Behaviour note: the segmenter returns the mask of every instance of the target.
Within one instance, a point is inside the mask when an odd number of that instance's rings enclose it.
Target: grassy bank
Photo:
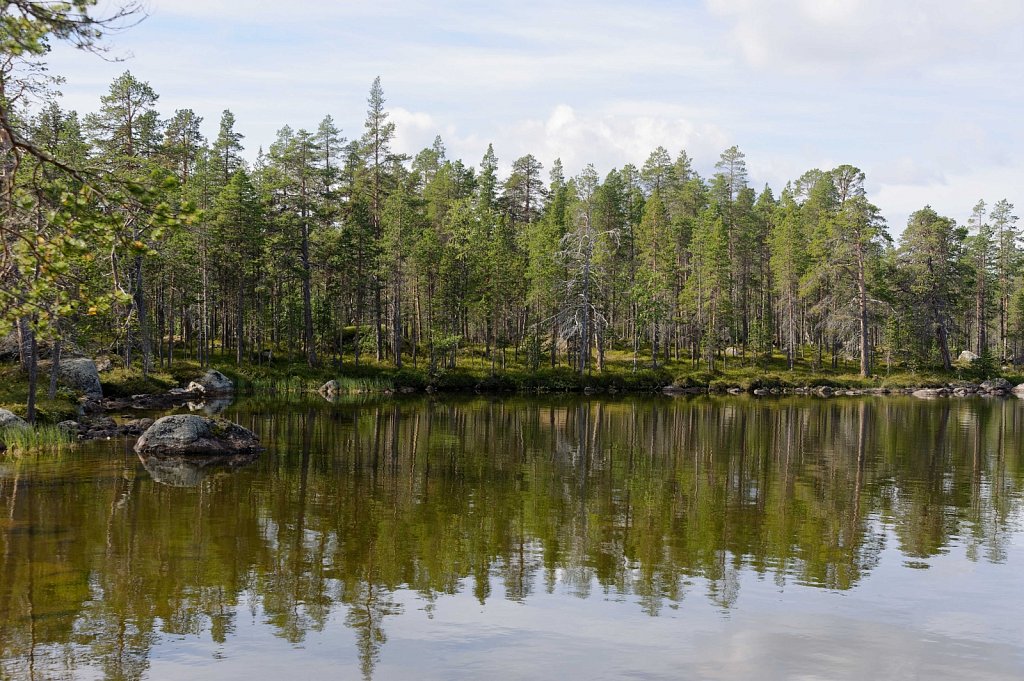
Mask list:
[[[799,361],[791,371],[781,354],[755,362],[742,358],[725,358],[713,374],[684,359],[653,367],[648,362],[633,369],[632,356],[624,352],[609,352],[604,370],[581,375],[567,366],[543,366],[535,371],[521,363],[493,364],[481,349],[470,349],[462,356],[456,369],[430,372],[423,362],[398,369],[389,363],[364,362],[358,367],[349,362],[310,368],[301,359],[284,357],[262,364],[236,364],[231,356],[215,356],[212,366],[232,378],[242,393],[286,395],[312,392],[331,379],[338,382],[340,394],[437,391],[452,393],[574,392],[645,393],[659,391],[668,386],[717,391],[830,386],[837,389],[936,387],[958,381],[979,381],[986,378],[970,367],[958,367],[951,371],[910,371],[902,367],[879,367],[879,372],[871,378],[860,378],[856,361],[841,361],[836,365],[816,368],[808,361]],[[131,369],[117,368],[100,375],[105,397],[128,397],[139,394],[163,393],[174,387],[184,387],[206,370],[193,360],[176,359],[170,366],[158,367],[146,376],[135,366]],[[28,390],[24,375],[15,365],[0,366],[0,406],[23,416]],[[41,400],[39,405],[40,423],[54,423],[76,417],[78,404],[74,395],[62,389],[55,400]],[[998,373],[1016,385],[1024,381],[1021,369],[1005,369]]]
[[[389,363],[364,362],[358,367],[349,362],[312,368],[299,359],[281,358],[261,365],[236,364],[231,357],[215,358],[211,365],[232,378],[243,392],[299,393],[315,390],[329,380],[338,381],[340,393],[417,392],[421,391],[502,393],[509,392],[656,392],[667,386],[723,391],[733,388],[748,391],[758,388],[789,388],[827,386],[846,389],[935,387],[958,381],[980,381],[993,376],[982,376],[968,367],[957,367],[952,371],[911,371],[901,367],[880,367],[875,377],[861,378],[857,362],[841,361],[834,369],[830,366],[816,368],[808,361],[799,361],[791,371],[781,355],[753,362],[742,358],[725,358],[713,374],[684,359],[653,367],[647,361],[634,370],[631,355],[622,351],[609,353],[604,370],[581,375],[567,366],[543,366],[534,372],[522,363],[492,364],[481,349],[468,351],[456,368],[430,372],[423,362],[398,369]],[[204,371],[193,361],[177,361],[168,369],[156,371],[145,381],[137,371],[116,370],[103,376],[105,395],[127,395],[164,390],[186,384]],[[1024,382],[1024,373],[1018,368],[996,372],[1016,384]]]

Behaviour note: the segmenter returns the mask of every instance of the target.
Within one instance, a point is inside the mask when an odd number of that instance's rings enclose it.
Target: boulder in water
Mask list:
[[[925,388],[916,390],[911,394],[915,397],[925,399],[931,399],[943,397],[947,397],[950,393],[948,389],[944,388]]]
[[[246,428],[226,420],[210,418],[193,414],[178,414],[160,418],[142,434],[135,446],[135,451],[141,454],[192,456],[232,455],[258,452],[262,449],[258,437]]]

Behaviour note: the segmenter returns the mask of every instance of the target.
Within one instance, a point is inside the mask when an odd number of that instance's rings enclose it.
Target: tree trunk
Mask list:
[[[152,368],[152,353],[148,312],[145,299],[143,273],[143,258],[138,254],[135,258],[135,271],[136,279],[134,293],[134,302],[138,317],[140,344],[143,357],[143,375],[147,377]]]
[[[304,218],[302,232],[301,255],[302,277],[303,319],[304,342],[305,346],[307,363],[310,368],[318,366],[313,329],[311,294],[311,272],[309,238],[309,224]]]
[[[59,338],[53,342],[53,349],[51,355],[52,364],[50,374],[47,398],[50,400],[55,400],[57,390],[62,348],[62,342]]]
[[[859,306],[860,344],[860,375],[867,378],[871,375],[871,360],[870,356],[868,299],[864,258],[862,252],[858,252],[858,270],[857,274],[858,282]]]

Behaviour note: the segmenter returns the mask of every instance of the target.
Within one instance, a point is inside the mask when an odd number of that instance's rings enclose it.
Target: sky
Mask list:
[[[204,117],[204,133],[213,138],[222,109],[234,112],[250,158],[270,144],[281,126],[313,129],[329,113],[349,139],[361,135],[369,86],[379,74],[397,135],[394,149],[412,155],[441,135],[449,156],[476,165],[491,142],[503,167],[532,152],[547,168],[559,157],[570,175],[592,162],[600,174],[630,162],[639,166],[659,144],[675,155],[685,148],[701,175],[710,176],[721,151],[735,144],[745,153],[751,184],[778,191],[809,169],[851,164],[865,170],[869,195],[898,235],[910,213],[928,204],[963,223],[979,198],[991,204],[1004,197],[1024,210],[1024,86],[1024,41],[1019,36],[1024,10],[1021,0],[797,0],[471,1],[355,0],[143,0],[145,19],[108,37],[107,59],[58,45],[48,59],[52,73],[63,76],[64,106],[92,112],[113,79],[126,70],[155,88],[163,116],[185,107]]]

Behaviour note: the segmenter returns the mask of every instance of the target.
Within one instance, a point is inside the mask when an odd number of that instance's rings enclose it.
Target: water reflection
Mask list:
[[[178,466],[135,458],[129,442],[99,443],[77,454],[7,461],[0,478],[0,674],[18,678],[78,677],[86,670],[114,680],[145,677],[155,644],[172,637],[200,637],[227,645],[250,608],[276,636],[297,645],[338,618],[354,633],[359,669],[370,679],[388,640],[389,624],[410,614],[397,593],[413,592],[428,616],[440,598],[469,592],[482,606],[497,598],[529,605],[558,591],[577,597],[627,599],[651,617],[690,598],[705,599],[724,612],[742,606],[743,575],[759,575],[784,591],[793,583],[831,590],[850,590],[878,567],[892,537],[907,569],[921,567],[958,544],[972,561],[1003,562],[1021,510],[1024,403],[999,400],[761,400],[700,398],[692,400],[396,400],[352,405],[247,403],[231,407],[226,415],[259,433],[269,449],[252,465],[212,476],[204,466]]]
[[[250,464],[258,458],[258,452],[228,456],[202,457],[190,456],[186,457],[144,454],[139,454],[139,459],[152,479],[161,484],[177,487],[197,487],[207,478],[218,475],[229,475],[238,468]]]

